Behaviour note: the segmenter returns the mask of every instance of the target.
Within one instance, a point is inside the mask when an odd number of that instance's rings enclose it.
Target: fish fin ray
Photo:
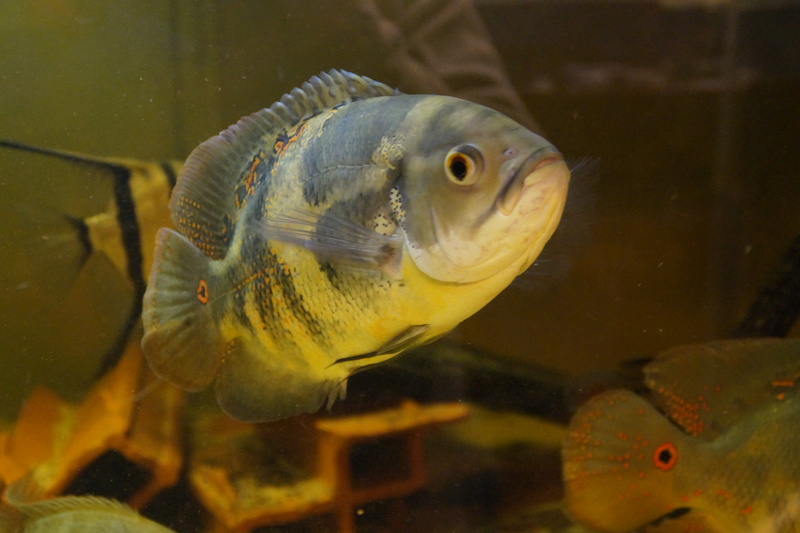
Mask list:
[[[617,388],[595,396],[580,408],[571,421],[562,448],[563,476],[565,484],[565,509],[571,517],[585,526],[604,531],[630,531],[652,522],[671,510],[682,506],[675,488],[675,478],[690,444],[690,439],[645,400],[636,394]],[[658,447],[668,443],[674,444],[677,461],[667,471],[655,467],[654,458]]]
[[[270,107],[245,117],[219,134],[200,144],[187,159],[174,190],[170,203],[174,225],[194,244],[210,257],[219,259],[225,256],[231,237],[230,227],[236,224],[241,207],[237,204],[236,193],[247,181],[257,162],[269,159],[278,134],[325,110],[341,104],[361,99],[396,94],[391,88],[373,80],[344,71],[332,70],[314,77],[289,93]],[[268,170],[261,169],[261,179],[269,179]]]
[[[423,337],[430,328],[428,324],[410,326],[398,335],[393,338],[376,352],[376,355],[383,355],[397,353],[407,350],[420,345]]]
[[[215,394],[220,407],[233,418],[245,422],[261,422],[277,420],[305,413],[317,412],[326,402],[329,408],[337,398],[343,398],[346,390],[346,375],[317,376],[302,354],[276,353],[264,353],[262,349],[253,347],[240,338],[232,341],[226,346],[224,361],[214,385]]]
[[[740,421],[743,416],[754,409],[773,401],[800,393],[800,339],[748,339],[725,340],[702,344],[681,346],[665,351],[644,368],[645,382],[653,392],[653,402],[688,433],[706,440],[712,440]],[[690,416],[684,416],[687,406],[697,406]]]
[[[142,348],[153,371],[162,379],[187,390],[199,390],[210,384],[218,370],[222,355],[221,342],[212,311],[212,301],[203,302],[198,292],[205,282],[205,300],[214,289],[213,283],[209,278],[209,259],[183,236],[170,229],[162,228],[157,234],[154,264],[144,297],[142,315],[145,334],[142,340]]]
[[[423,324],[409,327],[391,339],[384,345],[374,352],[341,358],[333,362],[330,366],[349,362],[360,361],[365,361],[364,366],[356,370],[357,371],[372,365],[368,360],[373,358],[396,354],[432,341],[435,339],[423,340],[424,335],[429,329],[429,325]]]
[[[38,146],[7,139],[0,139],[0,147],[15,150],[37,154],[83,165],[91,165],[111,171],[114,176],[118,174],[129,177],[131,172],[129,165],[123,162],[112,159],[81,153]]]
[[[259,230],[264,239],[301,246],[311,251],[320,259],[347,270],[370,273],[382,273],[394,278],[399,277],[403,241],[398,234],[384,235],[338,216],[328,213],[321,215],[305,209],[288,209],[276,214],[269,213],[259,224]]]

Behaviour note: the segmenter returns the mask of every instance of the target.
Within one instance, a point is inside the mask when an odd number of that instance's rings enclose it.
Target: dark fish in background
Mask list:
[[[582,406],[571,421],[562,451],[567,513],[576,521],[598,531],[627,532],[658,521],[656,531],[673,531],[672,525],[706,527],[701,531],[787,533],[800,531],[800,388],[800,339],[747,339],[679,347],[664,352],[644,368],[645,381],[653,403],[627,390],[614,390],[601,393]]]
[[[106,204],[88,216],[71,214],[68,206],[58,210],[35,207],[12,206],[19,212],[16,223],[27,225],[18,240],[26,247],[25,254],[33,256],[31,269],[22,274],[26,279],[17,279],[15,284],[5,290],[33,293],[32,300],[41,300],[52,306],[65,297],[78,276],[91,258],[99,257],[111,264],[116,272],[130,285],[133,294],[122,331],[111,333],[112,342],[104,356],[103,369],[114,364],[139,319],[146,278],[152,265],[155,235],[158,228],[170,225],[168,201],[182,163],[177,161],[154,162],[125,158],[106,158],[40,147],[9,140],[0,140],[0,147],[14,152],[61,161],[76,168],[78,181],[90,174],[98,174],[110,184],[111,193]],[[101,193],[101,188],[87,180],[85,195],[90,197]],[[3,176],[6,187],[11,187],[15,176]],[[50,177],[55,183],[65,178],[60,174]],[[45,286],[41,291],[32,290],[39,285]]]
[[[560,154],[550,143],[494,110],[451,97],[399,94],[381,83],[341,71],[330,71],[312,79],[269,108],[245,118],[199,146],[187,160],[169,204],[178,231],[160,229],[154,264],[144,300],[144,352],[156,374],[186,390],[199,390],[213,384],[220,407],[239,420],[264,421],[314,411],[344,395],[350,374],[438,338],[481,308],[532,264],[559,223],[567,195],[569,172]]]

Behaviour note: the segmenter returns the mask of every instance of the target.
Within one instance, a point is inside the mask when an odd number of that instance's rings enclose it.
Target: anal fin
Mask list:
[[[225,412],[235,419],[246,422],[262,422],[276,420],[319,410],[326,401],[329,407],[339,397],[343,397],[347,375],[320,377],[300,353],[268,353],[240,338],[232,341],[226,346],[224,360],[214,386],[218,403]]]

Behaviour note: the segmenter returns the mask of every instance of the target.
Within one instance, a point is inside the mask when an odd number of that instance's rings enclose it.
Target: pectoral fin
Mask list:
[[[409,349],[426,343],[427,341],[423,337],[430,327],[426,324],[411,326],[390,340],[383,346],[376,351],[338,359],[329,366],[338,365],[342,363],[357,361],[363,361],[366,366],[375,363],[367,360],[371,359],[396,354]]]
[[[330,213],[318,214],[309,210],[296,208],[277,213],[269,213],[262,221],[259,229],[265,239],[293,244],[306,248],[323,260],[345,269],[385,274],[391,277],[397,277],[402,253],[402,240],[399,234],[385,235]]]

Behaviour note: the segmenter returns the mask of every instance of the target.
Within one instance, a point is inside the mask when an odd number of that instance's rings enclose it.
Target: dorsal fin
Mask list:
[[[187,159],[177,183],[170,204],[174,225],[193,243],[212,259],[220,259],[225,256],[232,231],[240,209],[236,201],[237,186],[246,180],[248,173],[259,159],[259,152],[265,152],[261,160],[269,157],[278,134],[325,110],[357,100],[397,94],[392,88],[368,78],[337,69],[313,77],[284,96],[270,107],[240,119],[237,123],[199,145]]]
[[[800,394],[800,339],[765,338],[715,341],[705,344],[681,346],[663,352],[645,368],[646,385],[653,391],[653,402],[689,434],[708,440],[714,439],[754,410],[774,402],[796,401]]]

